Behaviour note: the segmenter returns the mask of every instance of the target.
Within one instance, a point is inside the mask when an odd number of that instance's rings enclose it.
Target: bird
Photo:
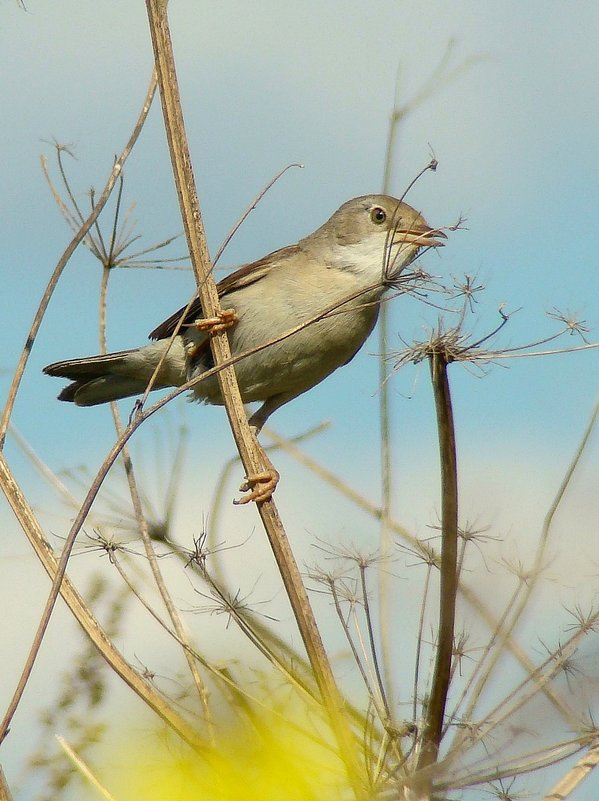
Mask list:
[[[248,420],[256,435],[274,411],[317,385],[338,368],[350,362],[373,330],[385,290],[400,278],[402,271],[425,249],[442,247],[446,236],[441,229],[431,227],[420,213],[404,202],[388,195],[373,194],[356,197],[343,204],[322,226],[304,238],[237,269],[216,285],[221,304],[228,307],[217,320],[205,318],[199,296],[150,332],[151,343],[135,349],[55,362],[43,368],[46,374],[71,380],[57,398],[84,408],[142,394],[160,363],[152,389],[179,387],[214,366],[209,340],[212,331],[226,329],[233,357],[252,351],[234,364],[243,403],[261,402],[261,406]],[[193,399],[212,404],[224,404],[215,373],[192,386]],[[285,337],[286,332],[302,326],[299,330]]]

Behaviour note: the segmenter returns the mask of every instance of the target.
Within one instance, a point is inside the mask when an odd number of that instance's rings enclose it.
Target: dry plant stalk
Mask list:
[[[25,368],[33,345],[49,303],[62,273],[72,255],[91,229],[108,200],[117,181],[122,172],[123,166],[140,134],[148,114],[154,95],[156,87],[156,76],[155,71],[152,76],[145,100],[136,124],[130,138],[118,159],[116,160],[104,189],[93,208],[90,214],[71,241],[56,266],[44,293],[37,310],[17,366],[0,422],[0,451],[3,448],[14,404]]]
[[[129,448],[124,444],[121,454],[136,522],[155,583],[169,616],[178,641],[184,644],[183,653],[203,708],[203,716],[208,732],[208,739],[213,740],[213,724],[211,711],[208,702],[208,691],[197,668],[195,655],[193,654],[183,622],[164,580],[151,539],[148,523],[144,514]],[[101,353],[107,353],[106,334],[106,315],[108,284],[110,275],[117,263],[119,247],[115,248],[117,228],[123,183],[121,179],[110,245],[106,250],[100,229],[96,227],[97,242],[91,235],[88,242],[92,250],[102,262],[102,277],[99,304],[99,336]],[[117,403],[111,401],[110,406],[117,436],[122,437],[124,428]],[[75,202],[67,184],[67,188],[71,202]],[[127,245],[127,239],[124,238],[120,251]],[[61,210],[67,211],[66,205],[60,202]]]
[[[576,764],[555,786],[548,795],[546,795],[542,801],[564,801],[597,766],[599,763],[599,742],[590,747],[588,751]]]
[[[63,576],[59,586],[61,595],[71,611],[86,633],[98,648],[110,666],[131,688],[135,693],[187,742],[193,747],[200,750],[204,747],[204,740],[198,734],[156,690],[151,683],[143,678],[131,667],[104,632],[79,594],[75,589],[68,578]],[[7,498],[24,532],[28,538],[45,570],[55,583],[59,565],[46,538],[22,492],[13,477],[4,457],[0,453],[0,482]],[[5,735],[23,690],[24,682],[20,693],[9,707],[0,728],[0,743]]]
[[[128,142],[114,165],[109,178],[98,202],[65,251],[55,268],[37,310],[14,376],[0,423],[0,452],[3,446],[14,404],[20,384],[34,341],[51,298],[64,269],[76,248],[90,230],[108,199],[122,170],[124,164],[140,134],[148,114],[157,84],[156,76],[154,72],[139,116]],[[30,675],[61,586],[72,546],[67,543],[52,578],[52,587],[24,668],[15,691],[0,727],[0,742],[4,738]],[[22,506],[24,499],[6,461],[2,459],[2,470],[0,474],[0,482],[5,495],[16,513]]]
[[[217,290],[213,279],[185,131],[168,22],[166,4],[161,0],[146,0],[158,76],[163,112],[181,211],[192,263],[205,317],[216,317],[220,310]],[[326,709],[344,762],[357,797],[363,794],[356,776],[356,750],[352,735],[342,711],[343,703],[330,666],[305,588],[274,502],[270,499],[257,505],[276,560]],[[255,436],[250,431],[233,368],[224,368],[218,372],[221,391],[233,434],[248,476],[262,472],[266,461]],[[220,332],[211,337],[211,347],[216,366],[222,366],[231,356],[226,332]]]
[[[438,635],[434,670],[430,695],[427,706],[418,765],[419,770],[425,769],[436,762],[444,728],[445,712],[451,677],[451,669],[454,653],[454,636],[455,612],[458,583],[457,566],[458,544],[458,483],[456,446],[452,404],[447,371],[448,363],[446,353],[434,351],[430,356],[431,378],[435,400],[441,467],[441,516],[442,542],[440,572],[440,593]]]
[[[451,361],[474,361],[473,351],[480,350],[477,358],[491,360],[522,355],[518,353],[481,351],[482,341],[467,345],[460,329],[463,317],[454,331],[411,349],[410,360],[429,359],[436,404],[442,475],[442,546],[440,556],[394,522],[390,512],[390,481],[387,475],[381,509],[367,502],[328,471],[309,463],[332,485],[383,522],[383,532],[395,532],[419,545],[418,555],[427,566],[418,649],[420,655],[425,607],[434,568],[440,569],[440,601],[434,666],[419,728],[397,725],[392,708],[390,661],[383,655],[384,672],[380,670],[366,572],[378,559],[349,555],[359,568],[359,592],[342,597],[344,589],[333,574],[320,574],[317,578],[328,587],[375,712],[358,710],[339,694],[304,587],[272,500],[257,505],[285,584],[316,680],[356,797],[367,797],[363,774],[358,769],[354,728],[362,728],[365,741],[362,757],[373,760],[365,768],[373,795],[381,788],[384,797],[427,799],[437,793],[498,779],[497,798],[512,799],[511,784],[505,789],[499,769],[490,772],[486,766],[464,772],[454,767],[463,751],[479,742],[537,694],[545,694],[565,720],[574,724],[580,720],[549,683],[564,667],[568,654],[599,619],[599,612],[581,619],[574,635],[540,665],[533,664],[512,638],[540,575],[552,521],[597,418],[598,405],[581,446],[547,516],[533,569],[524,575],[500,618],[494,617],[461,580],[468,532],[458,530],[456,447],[447,369]],[[0,453],[0,480],[16,514],[53,581],[53,596],[46,610],[47,619],[58,591],[111,666],[162,719],[199,752],[208,744],[145,679],[132,670],[105,635],[64,574],[70,551],[100,486],[116,458],[124,456],[136,521],[156,580],[170,614],[171,626],[160,618],[133,585],[108,542],[101,543],[132,592],[184,650],[209,721],[206,692],[195,662],[242,696],[227,668],[217,672],[188,642],[177,611],[162,580],[126,448],[129,437],[154,412],[208,374],[176,390],[146,411],[140,406],[135,417],[125,429],[117,418],[118,438],[84,500],[58,565],[51,549]],[[170,151],[198,289],[206,317],[216,317],[219,311],[186,140],[164,0],[147,0]],[[308,666],[299,656],[296,674],[289,667],[296,655],[229,594],[227,586],[206,571],[208,550],[200,539],[186,561],[200,573],[221,606],[274,667],[315,705],[315,693],[297,679]],[[260,471],[266,458],[249,430],[232,366],[244,353],[232,359],[225,333],[212,337],[215,363],[223,398],[247,475]],[[453,710],[446,713],[450,687],[466,645],[455,631],[455,600],[460,591],[488,623],[492,636]],[[504,650],[510,650],[525,668],[524,680],[477,724],[479,730],[457,727],[458,711],[466,707],[465,719],[472,716],[487,682]],[[555,760],[585,746],[590,750],[544,800],[563,799],[599,762],[595,729],[585,738],[578,736],[554,748]],[[514,776],[549,763],[546,752],[533,750],[507,766],[502,776]],[[25,348],[0,431],[4,437],[28,352]],[[349,601],[358,639],[352,638],[342,602]],[[436,766],[442,741],[452,726],[455,736]],[[413,720],[417,720],[419,673],[417,664],[414,683]],[[104,274],[100,315],[102,333],[108,270]],[[50,296],[43,301],[31,334],[30,347]],[[79,242],[89,231],[95,216],[80,229],[73,241]],[[366,629],[360,632],[356,609],[362,603]],[[0,798],[11,799],[0,773]],[[412,737],[413,746],[404,751],[401,737]],[[278,443],[292,451],[295,446],[280,439]],[[256,700],[246,693],[240,704]],[[389,464],[389,453],[384,448],[383,464]]]
[[[0,765],[0,801],[13,801],[13,798],[10,792],[10,790],[6,781],[4,773]]]

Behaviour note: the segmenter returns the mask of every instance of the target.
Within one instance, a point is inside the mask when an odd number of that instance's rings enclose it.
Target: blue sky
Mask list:
[[[599,84],[599,6],[593,2],[363,2],[207,3],[172,1],[171,21],[187,126],[211,252],[259,189],[286,163],[301,161],[305,169],[288,172],[253,213],[222,258],[230,268],[307,235],[349,197],[381,190],[387,126],[398,68],[401,103],[413,97],[434,71],[450,41],[454,42],[447,72],[472,59],[472,64],[409,115],[398,136],[391,192],[398,195],[435,152],[440,168],[422,178],[407,198],[434,225],[450,225],[463,213],[468,227],[451,235],[442,253],[427,255],[425,265],[440,276],[475,274],[488,286],[477,307],[477,335],[497,325],[499,304],[517,312],[498,342],[511,346],[547,336],[557,326],[544,315],[554,307],[575,312],[593,327],[589,339],[598,339]],[[1,251],[3,341],[0,387],[6,389],[43,288],[69,237],[38,167],[40,153],[52,157],[51,138],[72,145],[78,159],[69,165],[80,200],[90,185],[100,188],[137,115],[150,72],[152,58],[143,3],[61,1],[59,5],[29,0],[25,13],[14,3],[3,3],[0,30],[0,70],[11,79],[2,83]],[[458,367],[452,373],[466,515],[484,513],[512,532],[534,532],[581,435],[597,395],[598,350],[566,356],[523,360],[491,368],[486,378]],[[101,272],[89,253],[80,249],[67,268],[33,350],[13,421],[54,471],[86,461],[92,471],[113,440],[109,409],[77,409],[54,400],[61,384],[40,374],[45,363],[97,351],[97,296]],[[305,448],[372,498],[378,498],[377,341],[374,336],[353,363],[275,415],[271,422],[282,434],[293,435],[327,418],[334,427]],[[437,502],[434,421],[426,368],[408,367],[392,380],[397,515],[421,532],[434,516]],[[114,350],[143,343],[149,331],[186,300],[194,285],[190,272],[118,270],[111,279],[108,340]],[[158,104],[125,170],[127,201],[134,200],[144,246],[181,230]],[[205,493],[189,478],[196,516],[208,508],[216,473],[233,449],[222,410],[189,406],[183,411],[191,429],[190,453]],[[300,534],[328,529],[359,537],[359,524],[333,505],[314,515],[285,476],[298,470],[283,456],[280,504]],[[593,490],[599,456],[596,436],[585,461],[564,531],[575,521],[588,554],[598,519]],[[391,306],[391,347],[422,335],[437,313],[401,298]],[[52,516],[52,496],[39,482],[14,444],[6,448],[19,477],[60,534],[65,525]],[[0,547],[21,565],[31,558],[6,512],[10,535]],[[254,525],[251,509],[232,519]],[[152,437],[140,432],[140,447]]]
[[[398,64],[401,100],[413,96],[438,63],[450,38],[456,40],[450,68],[473,57],[482,58],[411,115],[399,135],[393,189],[397,194],[427,161],[432,147],[440,163],[437,174],[424,177],[408,197],[435,224],[449,224],[464,213],[469,229],[455,234],[440,258],[429,257],[426,265],[442,274],[477,273],[489,287],[480,305],[481,331],[495,324],[498,303],[521,309],[505,332],[504,344],[520,343],[553,330],[543,313],[555,306],[576,311],[592,324],[597,324],[594,212],[597,202],[597,131],[594,36],[597,32],[599,13],[588,3],[584,28],[566,6],[538,4],[431,4],[417,8],[381,1],[375,13],[359,4],[329,3],[324,10],[310,2],[293,11],[284,4],[264,3],[250,12],[235,2],[207,10],[200,25],[195,4],[173,5],[172,22],[187,122],[205,219],[212,251],[259,188],[284,164],[301,160],[306,169],[289,173],[251,217],[222,260],[227,266],[253,259],[312,230],[348,197],[380,189],[387,122]],[[3,59],[17,68],[4,93],[12,124],[4,127],[3,274],[15,303],[9,304],[4,369],[11,369],[46,278],[68,237],[39,171],[38,155],[52,152],[41,140],[55,138],[74,146],[73,179],[81,197],[88,186],[101,186],[111,158],[124,142],[145,86],[151,59],[143,7],[106,3],[64,4],[59,14],[44,4],[28,4],[29,14],[6,8],[11,23],[3,26]],[[39,368],[49,361],[96,350],[97,333],[93,321],[99,272],[92,259],[82,250],[68,269],[33,355],[25,392],[14,419],[20,425],[42,401],[58,428],[89,419],[90,414],[50,404],[57,382],[39,376]],[[109,340],[117,348],[142,343],[148,331],[186,297],[192,285],[190,275],[130,271],[113,277]],[[144,245],[180,230],[157,106],[126,171],[128,198],[134,199]],[[515,417],[508,396],[537,396],[539,381],[576,387],[560,412],[565,436],[593,398],[595,354],[527,363],[525,371],[511,368],[501,422],[512,429],[530,425],[530,419]],[[353,367],[276,417],[288,432],[297,414],[330,410],[371,360],[374,340]],[[431,316],[417,304],[395,303],[392,330],[409,340]],[[471,404],[486,393],[477,381],[463,403]]]

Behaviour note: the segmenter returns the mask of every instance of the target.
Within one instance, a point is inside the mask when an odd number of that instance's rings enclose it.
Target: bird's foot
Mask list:
[[[279,481],[280,475],[272,465],[264,470],[247,476],[240,487],[240,492],[249,492],[249,494],[239,499],[234,500],[233,503],[237,505],[243,505],[252,502],[262,502],[270,500]]]
[[[207,332],[211,335],[225,331],[234,325],[238,318],[234,309],[223,309],[218,312],[216,316],[196,320],[194,324],[198,331]]]

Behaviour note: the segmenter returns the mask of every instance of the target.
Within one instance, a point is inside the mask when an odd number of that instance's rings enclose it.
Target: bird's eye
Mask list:
[[[386,211],[382,208],[377,206],[372,209],[370,213],[370,217],[373,223],[379,225],[385,222],[387,216]]]

